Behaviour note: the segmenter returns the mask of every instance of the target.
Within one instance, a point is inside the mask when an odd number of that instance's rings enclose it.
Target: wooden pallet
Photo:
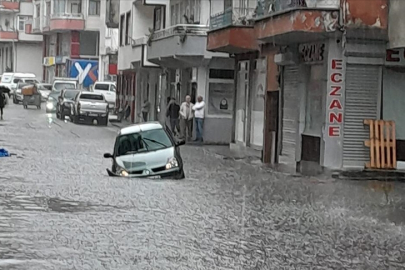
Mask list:
[[[364,120],[364,124],[369,126],[370,135],[370,139],[365,141],[365,146],[370,147],[370,162],[366,163],[366,168],[371,169],[397,169],[396,150],[395,121],[373,120]]]

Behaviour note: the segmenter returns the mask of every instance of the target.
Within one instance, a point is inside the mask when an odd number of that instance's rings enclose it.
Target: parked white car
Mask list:
[[[36,78],[35,74],[31,73],[3,73],[1,79],[0,86],[2,86],[6,87],[10,89],[10,94],[13,95],[15,90],[17,89],[17,86],[19,82],[35,83],[39,83],[39,82]]]
[[[98,93],[104,95],[105,99],[109,105],[109,109],[111,110],[115,107],[116,97],[116,83],[114,82],[102,81],[104,82],[95,82],[95,83],[92,88],[92,92]]]

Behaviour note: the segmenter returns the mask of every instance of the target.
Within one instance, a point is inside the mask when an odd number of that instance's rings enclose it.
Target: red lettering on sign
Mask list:
[[[343,61],[341,60],[336,59],[332,59],[332,69],[341,70],[343,67]]]
[[[333,73],[331,76],[331,81],[335,83],[341,83],[342,81],[342,74],[340,73]]]
[[[341,102],[338,99],[334,99],[334,101],[333,99],[329,107],[329,110],[337,109],[341,110],[342,108]]]
[[[329,113],[329,123],[334,123],[334,122],[338,123],[342,123],[343,121],[343,113],[339,112],[339,113],[330,112],[332,113]]]
[[[332,89],[329,95],[332,96],[341,96],[341,93],[337,93],[343,88],[340,86],[331,86]]]
[[[387,50],[386,53],[386,61],[391,62],[400,62],[400,58],[398,57],[399,53],[398,51],[394,50]]]
[[[329,138],[330,137],[336,137],[340,136],[340,127],[338,126],[329,126],[328,131]]]

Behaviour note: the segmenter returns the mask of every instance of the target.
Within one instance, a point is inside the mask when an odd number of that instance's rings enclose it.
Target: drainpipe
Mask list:
[[[13,72],[16,72],[17,70],[17,54],[15,46],[15,43],[13,39],[12,43],[12,47],[13,59],[13,69],[12,67]]]

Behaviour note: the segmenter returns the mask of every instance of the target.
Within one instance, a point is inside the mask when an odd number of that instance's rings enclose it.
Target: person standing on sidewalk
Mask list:
[[[148,100],[144,100],[144,102],[142,106],[142,115],[144,122],[147,122],[148,118],[148,114],[150,110],[151,105],[149,101]]]
[[[181,104],[180,109],[180,133],[182,138],[185,139],[187,138],[188,142],[192,137],[193,121],[194,116],[193,114],[192,107],[195,105],[191,103],[191,98],[188,94],[185,100],[186,101]]]
[[[192,108],[194,112],[194,114],[196,125],[196,137],[195,141],[199,141],[203,142],[203,131],[204,115],[204,111],[205,103],[202,96],[198,96],[197,101],[197,102]]]
[[[172,98],[169,104],[167,109],[166,116],[168,116],[170,120],[170,124],[171,130],[175,136],[176,135],[180,129],[179,124],[179,115],[180,107],[177,103],[175,99],[176,98]],[[176,130],[177,128],[177,132]]]
[[[5,106],[6,100],[5,94],[1,91],[0,92],[0,111],[1,113],[0,120],[3,120],[3,110]]]

